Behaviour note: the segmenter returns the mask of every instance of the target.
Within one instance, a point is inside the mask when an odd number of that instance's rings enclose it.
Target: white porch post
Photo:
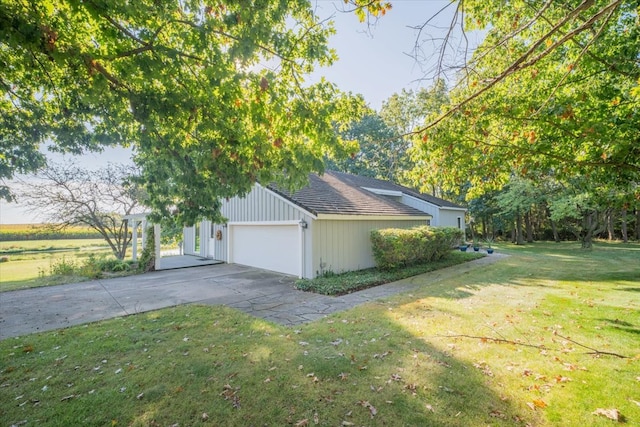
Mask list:
[[[132,234],[132,259],[134,262],[137,261],[137,245],[138,235],[137,231],[138,227],[138,222],[136,219],[132,219],[132,229],[133,227]]]
[[[161,247],[160,249],[161,241],[161,228],[159,224],[154,224],[154,235],[155,257],[155,270],[160,270],[160,266],[161,264],[160,260],[161,256]]]

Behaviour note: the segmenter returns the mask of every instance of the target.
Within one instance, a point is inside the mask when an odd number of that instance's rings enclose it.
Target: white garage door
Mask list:
[[[301,256],[300,229],[298,224],[276,225],[238,225],[229,224],[230,232],[230,256],[229,262],[255,267],[298,276],[300,274]]]

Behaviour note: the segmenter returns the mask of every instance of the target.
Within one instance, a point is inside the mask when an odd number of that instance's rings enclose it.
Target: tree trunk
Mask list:
[[[522,222],[522,216],[520,212],[518,212],[516,218],[516,244],[519,245],[523,245],[524,243],[523,233]]]
[[[613,209],[609,209],[607,210],[606,221],[606,225],[608,236],[608,240],[611,241],[615,239],[614,218]]]
[[[627,209],[623,208],[621,212],[621,230],[622,238],[624,243],[628,243],[628,239],[627,218]]]
[[[599,220],[599,215],[597,210],[588,210],[583,212],[583,221],[581,233],[581,241],[582,249],[591,250],[593,245],[593,237],[603,232],[606,227],[608,222],[606,219],[609,212],[606,212],[602,227],[598,228]]]
[[[640,240],[640,208],[639,208],[634,212],[636,212],[635,231],[635,236],[636,240]]]
[[[525,218],[524,216],[527,238],[527,242],[529,243],[533,243],[534,239],[533,238],[533,228],[531,215],[531,210],[530,210],[525,213]]]
[[[560,240],[557,228],[556,222],[551,219],[551,215],[549,207],[545,204],[545,210],[546,216],[549,220],[550,224],[552,230],[553,238],[556,243],[560,242]]]

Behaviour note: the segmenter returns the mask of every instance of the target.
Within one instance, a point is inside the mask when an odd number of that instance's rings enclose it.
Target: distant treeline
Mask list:
[[[50,225],[44,224],[16,224],[4,225],[0,225],[0,241],[47,240],[76,239],[98,239],[103,237],[98,232],[87,227],[81,226],[76,226],[68,227],[62,230],[58,230]]]

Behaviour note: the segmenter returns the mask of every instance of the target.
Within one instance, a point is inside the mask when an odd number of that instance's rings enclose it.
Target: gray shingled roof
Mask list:
[[[353,185],[361,187],[375,188],[379,189],[396,191],[400,191],[405,194],[409,195],[428,202],[439,207],[444,207],[464,209],[464,207],[431,195],[421,193],[407,187],[392,183],[392,182],[369,177],[360,176],[334,171],[327,171],[331,174],[342,180],[349,182]]]
[[[390,197],[375,194],[361,187],[366,187],[397,191],[417,197],[439,206],[458,206],[437,198],[426,196],[404,187],[385,181],[333,171],[327,171],[323,175],[309,174],[309,185],[294,193],[290,193],[270,184],[269,188],[306,210],[314,214],[371,215],[404,216],[424,216],[428,214],[399,202]]]

